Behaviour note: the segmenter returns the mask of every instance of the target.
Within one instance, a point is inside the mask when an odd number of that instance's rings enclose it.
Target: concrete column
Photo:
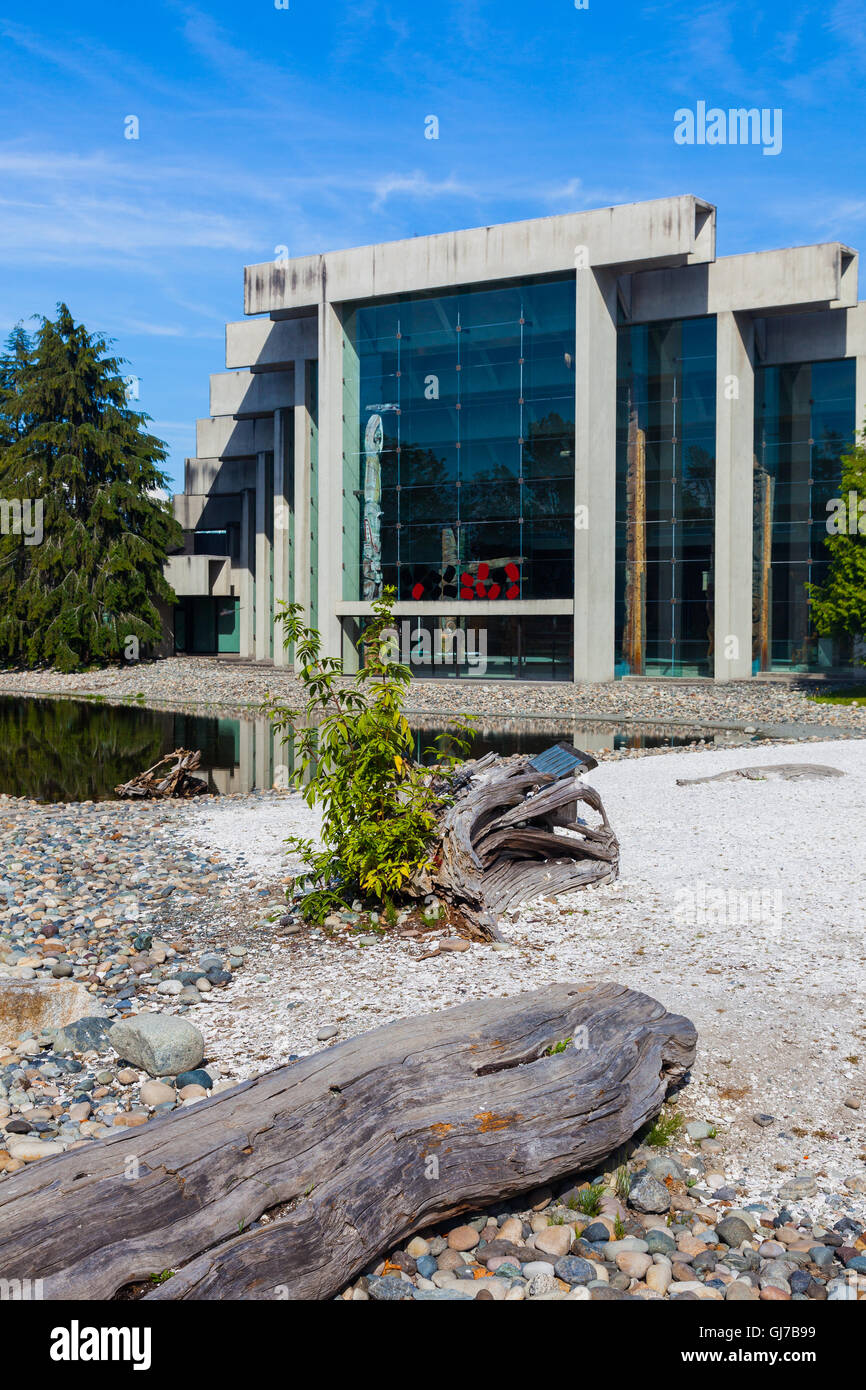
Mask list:
[[[270,656],[272,618],[270,608],[270,561],[271,555],[269,478],[268,480],[267,454],[260,452],[257,456],[255,522],[256,527],[255,548],[256,593],[255,628],[255,660],[267,660]]]
[[[254,541],[252,532],[253,518],[253,507],[251,503],[251,494],[249,490],[242,490],[241,496],[240,546],[239,553],[239,654],[246,659],[254,659],[255,651],[253,570],[254,566]]]
[[[855,437],[859,443],[866,429],[866,353],[858,353],[856,358],[855,377]]]
[[[574,551],[574,680],[579,681],[606,681],[614,678],[616,421],[616,277],[611,272],[577,269],[575,372],[575,512]]]
[[[310,473],[311,445],[310,378],[309,365],[303,358],[294,361],[294,525],[292,563],[294,601],[302,606],[305,622],[309,624],[311,583],[310,564]]]
[[[273,512],[274,614],[280,602],[290,602],[290,555],[289,550],[291,522],[290,511],[293,499],[292,464],[291,412],[286,408],[274,411],[274,493]],[[275,667],[284,667],[289,664],[288,653],[284,644],[285,625],[274,623],[273,654]]]
[[[231,789],[243,793],[247,793],[253,789],[254,781],[255,743],[254,739],[255,729],[254,722],[250,719],[241,718],[239,724],[239,765],[237,770],[236,783]]]
[[[754,441],[754,325],[749,317],[725,310],[717,314],[716,458],[715,493],[714,612],[714,672],[716,680],[731,680],[749,677],[752,671],[753,503]]]
[[[269,720],[265,718],[255,719],[255,734],[254,738],[255,754],[255,788],[262,790],[270,789],[273,785],[274,777],[271,744],[271,725]]]
[[[342,596],[343,530],[343,444],[342,327],[336,308],[326,300],[319,303],[318,330],[318,414],[319,436],[318,459],[318,573],[311,578],[318,588],[318,626],[322,639],[322,655],[339,658],[342,654],[341,627],[335,606]]]

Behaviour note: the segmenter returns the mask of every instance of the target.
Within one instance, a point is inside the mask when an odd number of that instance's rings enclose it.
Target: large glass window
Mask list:
[[[715,459],[716,327],[714,317],[620,327],[618,334],[617,410],[616,629],[617,674],[704,675],[711,673],[713,646],[713,574]]]
[[[397,618],[392,636],[395,643],[393,657],[408,665],[413,675],[423,679],[439,678],[526,679],[537,681],[571,681],[573,677],[573,620],[571,615],[518,615],[505,605],[502,615],[420,616]],[[366,620],[360,620],[358,634],[363,635]],[[363,643],[359,640],[359,655],[364,656]]]
[[[804,670],[841,664],[844,658],[833,639],[817,638],[811,625],[806,584],[823,582],[827,571],[827,502],[839,494],[842,455],[853,443],[855,429],[855,361],[845,360],[766,367],[756,371],[753,584],[753,670],[777,669]]]
[[[488,599],[502,603],[504,613],[513,599],[571,598],[573,590],[575,280],[574,276],[403,298],[396,302],[349,305],[344,315],[344,599],[357,600],[376,598],[385,584],[394,587],[400,600]]]

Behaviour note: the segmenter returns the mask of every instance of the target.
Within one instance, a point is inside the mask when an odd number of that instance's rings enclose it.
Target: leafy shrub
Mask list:
[[[344,680],[341,660],[321,655],[321,635],[303,624],[301,605],[283,605],[277,619],[284,624],[284,645],[294,647],[295,674],[308,695],[302,712],[266,702],[266,709],[286,741],[294,741],[297,756],[292,778],[310,806],[319,805],[322,811],[322,850],[311,840],[291,835],[285,843],[305,862],[308,890],[301,909],[307,920],[320,922],[358,896],[387,907],[430,862],[429,851],[437,829],[436,812],[447,793],[447,780],[412,761],[412,734],[402,709],[411,676],[408,667],[392,659],[393,648],[386,631],[393,625],[393,590],[387,589],[373,604],[374,615],[364,634],[365,662],[350,681]],[[463,753],[468,746],[469,722],[459,719],[441,736]],[[460,759],[452,754],[439,765],[448,767]]]

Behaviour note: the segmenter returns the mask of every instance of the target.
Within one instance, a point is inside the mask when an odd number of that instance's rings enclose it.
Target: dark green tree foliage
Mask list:
[[[866,634],[866,446],[861,442],[841,458],[842,472],[839,495],[828,515],[826,548],[829,553],[829,565],[825,581],[819,585],[807,585],[813,625],[820,636],[850,639]]]
[[[20,415],[21,403],[20,390],[25,370],[33,360],[33,340],[20,323],[7,338],[4,354],[0,358],[0,451],[4,451],[19,438],[25,428],[25,419]],[[2,452],[0,452],[0,467],[2,467]]]
[[[20,328],[13,333],[0,364],[0,500],[3,504],[3,532],[0,536],[0,660],[24,666],[50,665],[65,671],[124,658],[129,637],[137,638],[142,654],[161,637],[157,600],[172,604],[176,599],[162,572],[166,554],[182,545],[182,531],[158,492],[169,484],[161,466],[166,456],[163,444],[146,430],[148,417],[129,408],[120,360],[107,354],[107,340],[89,334],[61,303],[55,322],[44,319],[32,339]],[[15,528],[13,508],[23,507],[31,525]]]

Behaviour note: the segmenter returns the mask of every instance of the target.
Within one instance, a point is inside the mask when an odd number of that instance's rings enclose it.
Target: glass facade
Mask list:
[[[505,633],[517,631],[506,615],[511,600],[573,597],[575,279],[573,275],[552,280],[478,288],[347,307],[344,317],[344,599],[371,599],[389,584],[401,600],[491,599],[503,605],[498,654],[505,660]],[[559,663],[552,648],[539,662]],[[519,674],[525,659],[518,654],[512,674]],[[522,642],[525,651],[535,646],[535,638]]]
[[[413,675],[419,679],[450,678],[526,679],[538,681],[571,681],[573,677],[573,615],[516,615],[505,611],[502,616],[448,616],[423,615],[396,619],[397,658],[409,666]],[[363,632],[364,620],[359,623],[359,631]]]
[[[827,575],[827,502],[840,494],[841,456],[853,445],[855,430],[855,360],[845,360],[763,367],[755,373],[754,539],[753,558],[753,670],[783,669],[802,670],[845,663],[832,638],[818,638],[811,627],[806,583],[821,583]]]
[[[621,326],[618,333],[616,531],[616,675],[709,675],[713,666],[713,572],[715,472],[716,318],[703,318]]]

